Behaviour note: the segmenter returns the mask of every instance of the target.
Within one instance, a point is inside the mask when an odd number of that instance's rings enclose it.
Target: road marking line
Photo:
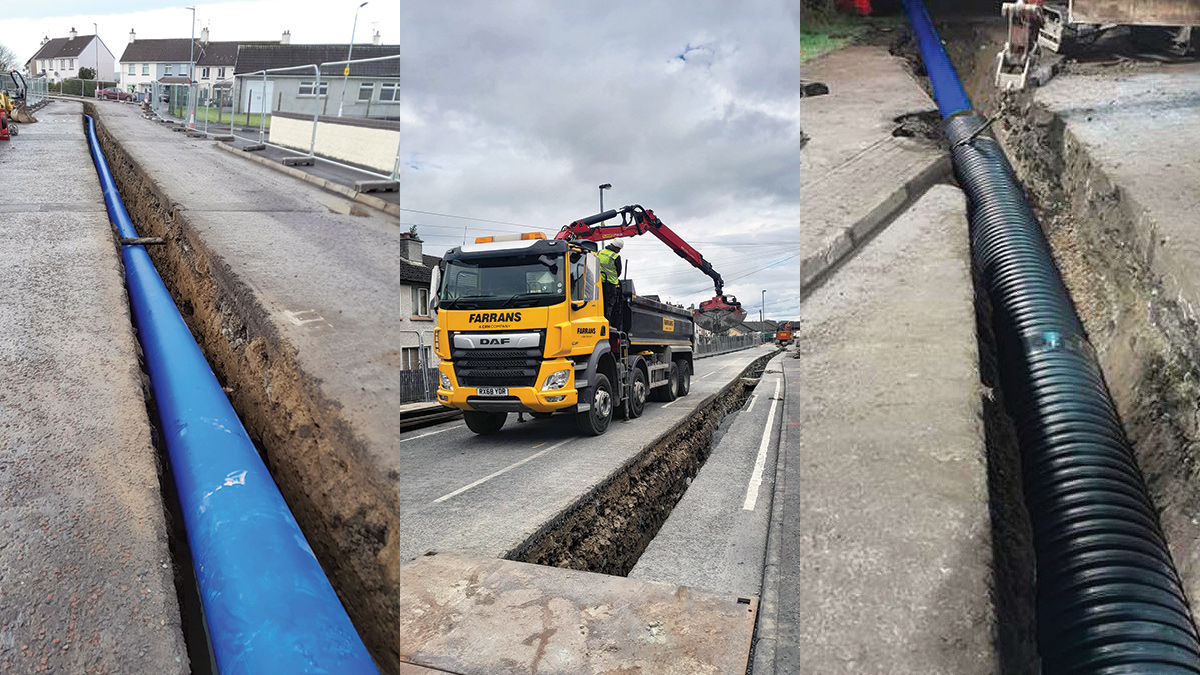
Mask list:
[[[700,377],[699,379],[705,379],[723,370],[723,368],[721,369],[715,370],[705,375]]]
[[[682,399],[678,398],[676,400],[665,404],[660,407],[664,408],[668,407]]]
[[[447,431],[460,428],[466,425],[460,424],[448,428],[430,432],[413,437],[400,440],[399,442],[402,443],[415,440]]]
[[[776,380],[776,386],[770,409],[752,475],[749,482],[747,492],[743,506],[743,510],[754,511],[759,491],[762,481],[762,476],[765,465],[767,451],[772,433],[774,416],[778,402],[782,378]]]
[[[752,409],[757,399],[758,395],[759,394],[755,393],[751,396],[751,400],[749,405],[743,412],[749,413]]]
[[[465,492],[503,474],[553,450],[567,443],[570,439],[559,442],[552,446],[508,466],[470,484],[436,499],[432,503],[440,503]]]

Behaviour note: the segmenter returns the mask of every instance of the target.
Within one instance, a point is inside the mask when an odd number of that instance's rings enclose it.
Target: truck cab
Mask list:
[[[468,427],[480,435],[498,432],[512,411],[542,417],[558,412],[574,414],[583,433],[602,435],[615,415],[639,417],[647,399],[679,396],[679,383],[690,384],[693,333],[688,312],[661,303],[649,310],[657,327],[672,330],[635,341],[627,326],[614,331],[605,316],[596,242],[547,239],[538,232],[503,241],[489,237],[448,251],[434,278],[432,302],[436,310],[435,351],[439,359],[438,402],[463,411]],[[620,316],[635,324],[648,301],[625,297]]]

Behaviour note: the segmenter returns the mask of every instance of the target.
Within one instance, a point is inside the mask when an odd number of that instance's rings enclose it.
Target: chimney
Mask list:
[[[206,45],[209,41],[209,29],[207,26],[203,28],[202,27],[200,41]]]
[[[69,33],[69,40],[73,40],[77,37],[77,33],[74,27],[72,27]]]
[[[51,39],[47,36],[44,36],[43,41],[40,43],[43,45],[47,44],[50,40]]]
[[[290,30],[285,30],[282,35],[280,43],[284,45],[289,45],[291,37]]]
[[[132,28],[129,34],[129,43],[131,43],[135,42],[135,32]]]
[[[377,46],[381,44],[381,38],[380,33],[376,30],[372,38],[372,44]]]
[[[404,259],[419,265],[423,264],[422,247],[422,240],[408,232],[403,232],[399,235],[401,242],[401,254]]]

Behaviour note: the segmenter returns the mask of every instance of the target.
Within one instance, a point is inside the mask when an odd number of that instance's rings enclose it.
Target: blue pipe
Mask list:
[[[368,653],[273,480],[186,325],[143,246],[122,245],[122,256],[133,317],[141,344],[178,493],[206,619],[219,671],[224,675],[279,673],[379,674]],[[123,239],[139,237],[126,211],[100,147],[91,115],[86,117],[89,144],[110,219]]]
[[[957,115],[971,112],[972,107],[955,71],[949,60],[935,31],[922,0],[903,0],[912,30],[920,48],[923,63],[929,79],[935,101],[944,120]]]

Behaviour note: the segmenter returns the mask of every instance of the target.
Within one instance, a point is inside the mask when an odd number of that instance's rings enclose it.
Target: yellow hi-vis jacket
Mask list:
[[[602,282],[606,284],[619,284],[619,279],[614,258],[619,257],[619,253],[609,248],[606,248],[599,251],[598,256],[600,263],[600,267]]]

